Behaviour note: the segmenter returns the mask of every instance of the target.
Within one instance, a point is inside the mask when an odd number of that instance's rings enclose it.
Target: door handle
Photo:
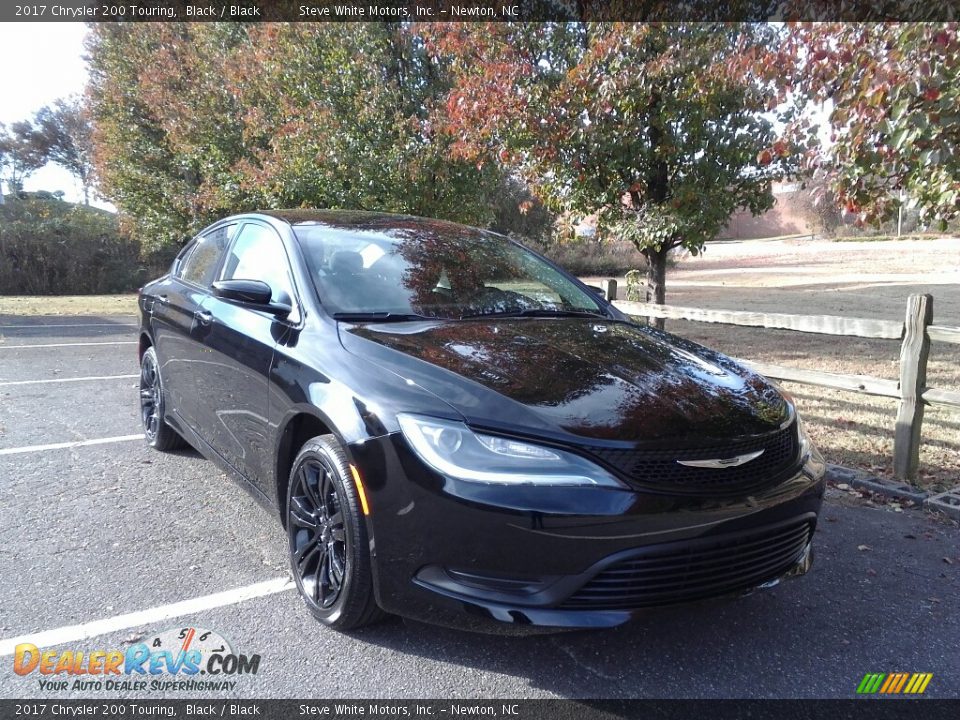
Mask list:
[[[193,315],[198,323],[203,326],[208,326],[212,323],[213,319],[212,313],[208,311],[198,311]]]
[[[156,301],[164,305],[168,304],[169,300],[168,301],[168,296],[166,294],[156,295]]]

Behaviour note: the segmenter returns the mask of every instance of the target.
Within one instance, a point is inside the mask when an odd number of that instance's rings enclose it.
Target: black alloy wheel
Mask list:
[[[151,447],[163,451],[182,447],[187,443],[164,421],[165,403],[163,387],[159,366],[154,348],[150,347],[145,351],[141,360],[140,382],[139,384],[141,419],[146,440]]]
[[[286,521],[288,533],[291,568],[298,589],[309,610],[326,625],[341,630],[354,629],[374,622],[384,616],[375,602],[366,528],[362,508],[345,454],[333,435],[323,435],[308,441],[295,459],[288,487]]]
[[[293,524],[292,550],[295,567],[305,591],[318,606],[325,609],[329,608],[339,599],[344,583],[347,561],[346,538],[341,500],[328,470],[317,460],[309,459],[300,465],[296,477],[296,483],[290,503],[289,521]]]

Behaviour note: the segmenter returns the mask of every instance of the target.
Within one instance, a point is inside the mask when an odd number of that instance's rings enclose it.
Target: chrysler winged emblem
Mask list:
[[[707,468],[720,468],[737,467],[753,460],[763,454],[764,448],[755,452],[727,458],[721,458],[701,460],[677,460],[676,462],[682,465],[690,467]]]

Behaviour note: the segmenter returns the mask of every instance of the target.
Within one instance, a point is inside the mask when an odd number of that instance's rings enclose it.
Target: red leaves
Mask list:
[[[945,49],[950,46],[952,39],[950,33],[945,30],[936,33],[933,39],[933,44],[940,49]]]

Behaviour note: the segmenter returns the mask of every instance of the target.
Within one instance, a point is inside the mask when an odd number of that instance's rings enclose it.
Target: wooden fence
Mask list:
[[[837,316],[818,316],[705,309],[616,300],[615,307],[630,315],[651,318],[677,319],[742,326],[783,329],[807,333],[900,340],[899,381],[866,376],[841,374],[780,366],[737,359],[743,364],[766,376],[781,380],[897,399],[899,403],[895,427],[894,472],[898,479],[912,482],[917,474],[922,423],[925,405],[943,406],[960,409],[960,392],[926,387],[926,370],[931,341],[960,344],[960,327],[933,325],[933,297],[929,295],[913,295],[908,298],[904,322]],[[616,298],[616,282],[610,281],[604,289],[608,298]]]

